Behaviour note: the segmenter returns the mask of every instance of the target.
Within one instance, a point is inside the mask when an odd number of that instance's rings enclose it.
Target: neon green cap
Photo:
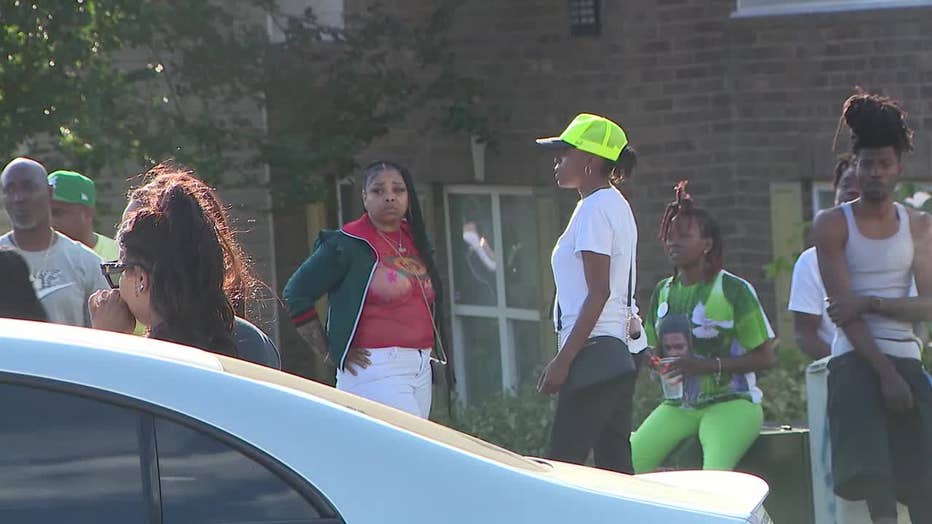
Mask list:
[[[76,172],[70,171],[59,170],[48,175],[48,182],[53,188],[53,200],[67,203],[84,205],[90,207],[94,207],[96,200],[96,191],[94,182],[89,178]]]
[[[573,147],[612,161],[616,161],[628,142],[625,132],[618,124],[604,117],[592,114],[583,113],[576,116],[558,137],[536,139],[536,143],[544,148],[555,149]]]

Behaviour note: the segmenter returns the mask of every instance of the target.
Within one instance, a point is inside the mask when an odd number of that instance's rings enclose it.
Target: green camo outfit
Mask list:
[[[666,400],[652,412],[632,437],[632,459],[636,473],[653,471],[684,438],[697,435],[702,445],[704,469],[731,470],[757,437],[764,417],[759,402],[763,396],[757,387],[755,373],[737,374],[689,376],[684,381],[684,395],[682,400]],[[683,286],[679,278],[670,277],[661,281],[654,290],[644,324],[648,342],[654,348],[660,347],[657,333],[661,321],[669,315],[684,315],[689,318],[692,329],[692,353],[697,358],[723,358],[737,357],[757,348],[774,337],[774,333],[763,311],[753,286],[743,279],[723,270],[714,279]]]

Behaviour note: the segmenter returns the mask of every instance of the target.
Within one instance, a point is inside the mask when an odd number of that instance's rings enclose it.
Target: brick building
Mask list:
[[[555,345],[547,315],[552,291],[548,254],[574,204],[577,195],[557,192],[552,181],[552,158],[534,149],[533,138],[559,132],[574,114],[584,111],[606,114],[621,123],[642,159],[629,193],[640,227],[638,296],[645,302],[654,283],[670,270],[655,239],[661,213],[676,181],[687,178],[696,201],[719,217],[725,235],[727,268],[753,281],[784,342],[791,338],[784,314],[788,275],[767,279],[763,267],[779,256],[790,256],[804,245],[803,225],[827,199],[834,156],[832,146],[842,102],[856,84],[903,100],[917,135],[917,151],[907,159],[904,178],[925,179],[932,160],[928,128],[932,126],[932,88],[923,84],[932,81],[932,1],[826,0],[567,0],[470,0],[458,12],[451,38],[459,65],[486,83],[490,101],[509,110],[510,120],[498,130],[498,145],[483,152],[467,138],[431,134],[412,122],[403,122],[359,160],[392,157],[412,168],[431,217],[432,232],[456,299],[451,311],[456,360],[461,376],[460,393],[474,399],[527,380]],[[359,215],[359,187],[344,187],[339,207],[283,210],[276,215],[277,280],[282,283],[305,255],[318,226],[335,222],[337,208],[347,220]],[[472,222],[496,249],[494,265],[475,260],[462,238],[463,227]],[[390,5],[413,13],[426,4],[420,0],[397,0]],[[293,329],[282,327],[283,345],[295,344]],[[847,133],[841,133],[839,151],[847,148]]]

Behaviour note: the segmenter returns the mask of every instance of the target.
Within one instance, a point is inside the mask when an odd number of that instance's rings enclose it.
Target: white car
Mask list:
[[[292,375],[178,345],[126,335],[24,321],[0,320],[0,522],[35,523],[330,523],[672,523],[770,522],[762,505],[768,489],[764,481],[750,475],[726,472],[676,472],[628,476],[585,467],[522,457],[453,430]]]

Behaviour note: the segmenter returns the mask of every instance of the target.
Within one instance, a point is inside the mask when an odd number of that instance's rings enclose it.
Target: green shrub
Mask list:
[[[552,398],[537,392],[535,383],[524,384],[514,395],[501,394],[472,405],[464,406],[458,403],[454,406],[454,418],[450,420],[444,401],[439,402],[432,412],[431,419],[437,422],[523,455],[536,456],[543,455],[547,443],[552,415]]]
[[[435,392],[431,420],[448,426],[523,455],[541,456],[545,451],[553,416],[553,398],[538,392],[534,383],[527,383],[515,393],[498,395],[468,406],[454,402],[453,419],[449,415],[445,395],[439,390]],[[759,376],[759,385],[764,392],[763,408],[766,422],[782,424],[806,422],[806,404],[804,382],[804,372],[807,361],[795,347],[778,350],[778,365]],[[643,371],[638,378],[633,405],[633,429],[637,428],[659,403],[661,396],[660,381]]]
[[[794,347],[782,347],[777,350],[778,364],[769,370],[758,374],[758,386],[763,392],[764,396],[762,404],[764,412],[765,423],[782,424],[805,425],[807,420],[805,380],[805,370],[809,362],[808,358],[798,349]]]

